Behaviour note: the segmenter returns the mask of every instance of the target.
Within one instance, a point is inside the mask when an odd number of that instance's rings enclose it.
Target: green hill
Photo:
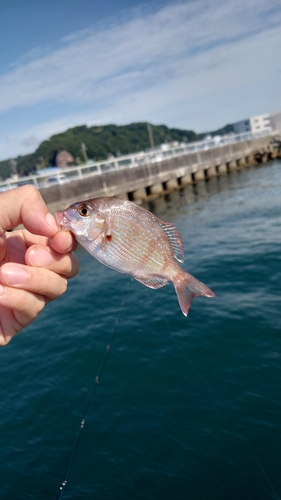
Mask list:
[[[207,135],[215,136],[216,135],[223,135],[228,134],[233,132],[233,126],[232,124],[228,124],[223,127],[214,131],[203,133],[205,134],[200,134],[200,136],[204,137]]]
[[[56,155],[63,150],[67,150],[74,158],[74,164],[80,164],[85,162],[82,150],[80,145],[85,144],[87,157],[92,160],[97,161],[104,160],[111,156],[118,156],[138,152],[148,149],[151,145],[146,121],[122,126],[112,125],[87,127],[83,125],[68,129],[64,132],[54,135],[47,140],[41,143],[35,152],[24,156],[19,156],[15,159],[18,174],[22,176],[32,173],[41,168],[55,165]],[[191,142],[202,139],[207,134],[197,134],[193,131],[174,128],[169,128],[164,125],[150,125],[152,131],[154,144],[155,146],[165,143],[171,143],[175,141],[182,142]],[[12,169],[11,160],[0,161],[0,178],[5,179],[10,176]],[[211,135],[221,135],[234,131],[231,124],[213,132],[207,132]]]
[[[41,168],[54,165],[56,156],[61,150],[66,150],[71,153],[75,160],[75,164],[85,163],[80,145],[85,144],[88,158],[97,161],[106,159],[110,156],[117,156],[136,152],[144,150],[150,147],[150,142],[148,133],[147,122],[142,123],[133,123],[129,125],[121,126],[112,125],[88,127],[84,125],[71,128],[64,132],[54,135],[47,140],[41,143],[34,153],[15,158],[17,166],[17,172],[21,175],[27,175]],[[201,138],[194,131],[169,128],[164,125],[151,125],[153,136],[155,146],[165,143],[170,143],[175,141],[184,142],[192,142]],[[4,179],[10,175],[11,169],[10,159],[0,162],[0,176]]]

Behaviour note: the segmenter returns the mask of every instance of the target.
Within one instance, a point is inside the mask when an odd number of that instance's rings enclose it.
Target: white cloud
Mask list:
[[[37,146],[40,141],[39,140],[37,136],[33,135],[25,138],[22,142],[23,145],[29,147],[33,147]]]
[[[13,108],[25,108],[27,113],[33,106],[43,103],[57,103],[57,118],[13,136],[13,143],[18,145],[33,135],[41,140],[51,134],[80,123],[99,123],[113,122],[122,123],[139,120],[163,121],[168,124],[203,129],[198,122],[183,124],[184,106],[187,112],[192,100],[196,100],[198,112],[202,112],[201,105],[208,95],[211,100],[216,94],[246,89],[261,80],[273,69],[279,75],[278,84],[280,88],[281,65],[279,61],[281,10],[279,0],[227,0],[207,0],[199,2],[195,1],[173,4],[153,13],[146,13],[121,21],[99,30],[87,29],[63,40],[60,48],[41,57],[35,57],[27,63],[23,62],[7,73],[0,75],[0,111],[3,115]],[[59,117],[59,108],[62,103],[70,109],[64,117]],[[210,102],[205,114],[210,114],[219,104]],[[7,150],[7,143],[0,145],[0,153]],[[82,110],[74,113],[71,109],[78,109]],[[87,104],[88,110],[83,112]]]
[[[262,19],[268,9],[270,3],[272,7],[276,3],[272,0],[266,3],[258,0],[247,2],[239,0],[225,2],[194,2],[169,6],[156,13],[139,18],[135,18],[123,24],[90,34],[88,30],[77,39],[66,46],[44,57],[36,59],[15,69],[0,77],[0,108],[2,112],[14,106],[30,106],[42,101],[55,100],[91,100],[97,98],[100,90],[104,85],[104,81],[111,82],[113,87],[120,74],[134,82],[139,81],[144,71],[144,77],[156,80],[158,71],[168,79],[169,69],[173,70],[174,59],[192,57],[202,50],[206,50],[213,45],[225,43],[233,38],[248,36],[250,31],[261,30],[276,22],[278,15],[272,20]]]

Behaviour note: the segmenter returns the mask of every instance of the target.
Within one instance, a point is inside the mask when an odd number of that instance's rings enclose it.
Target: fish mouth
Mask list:
[[[69,225],[70,221],[66,215],[65,212],[58,212],[55,214],[55,218],[58,226],[60,230],[69,230]]]

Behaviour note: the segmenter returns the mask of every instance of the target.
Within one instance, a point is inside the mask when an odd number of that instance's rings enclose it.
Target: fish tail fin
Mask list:
[[[182,312],[187,317],[193,297],[197,296],[216,297],[215,293],[208,287],[195,278],[187,272],[183,272],[179,279],[174,284],[178,299]]]

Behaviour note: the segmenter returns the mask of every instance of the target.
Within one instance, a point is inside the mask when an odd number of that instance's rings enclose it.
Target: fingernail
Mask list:
[[[49,266],[53,259],[52,256],[50,252],[47,248],[35,248],[30,251],[28,258],[30,263],[35,266],[40,267],[44,267]]]
[[[2,279],[7,285],[18,285],[23,284],[27,281],[29,277],[29,273],[24,269],[16,265],[7,265],[2,267],[1,271]]]
[[[54,229],[58,230],[58,226],[54,217],[51,213],[47,213],[46,218],[47,223]]]

